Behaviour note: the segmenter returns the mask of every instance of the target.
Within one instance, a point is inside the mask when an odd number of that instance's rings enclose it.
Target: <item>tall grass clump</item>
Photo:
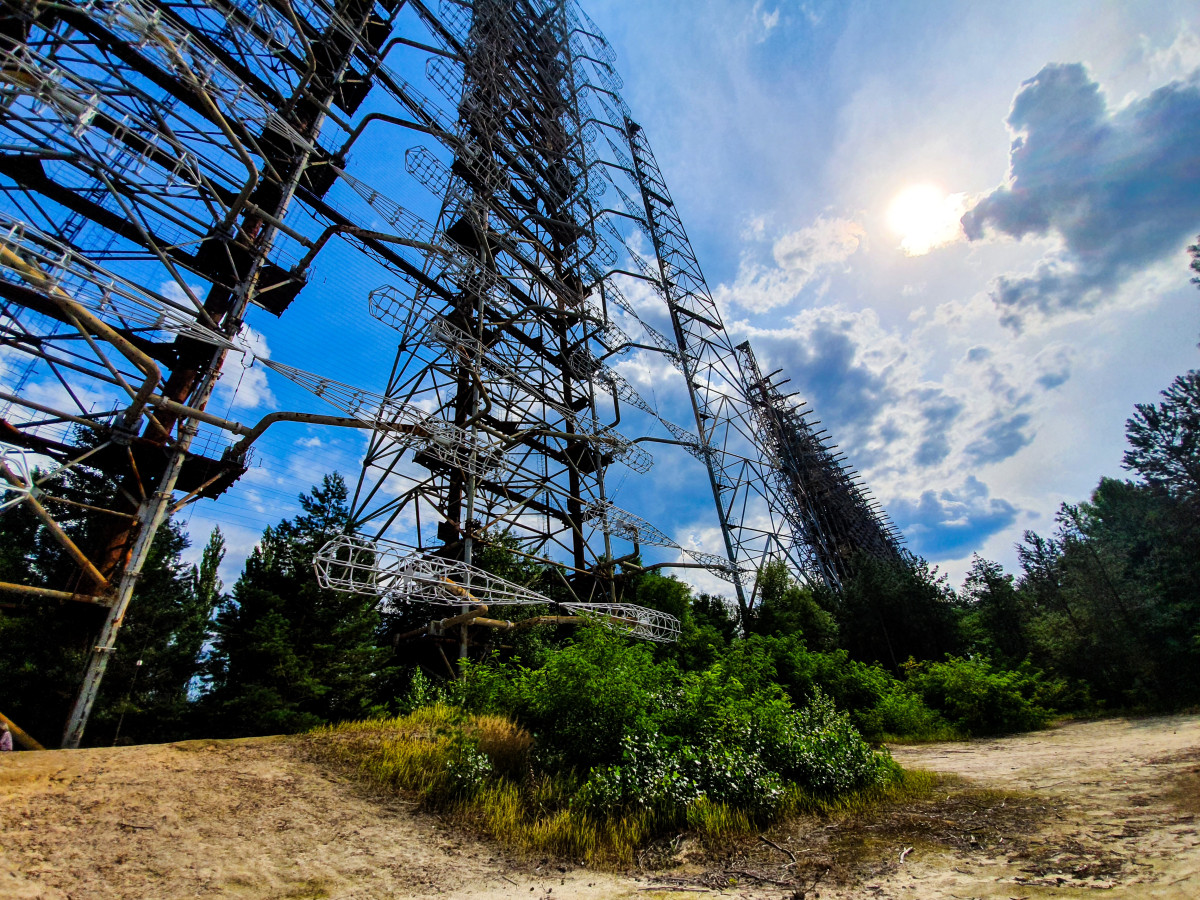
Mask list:
[[[903,785],[902,773],[885,751],[872,750],[849,719],[818,686],[804,706],[796,706],[780,686],[769,655],[729,655],[699,672],[682,672],[669,663],[655,662],[651,649],[598,628],[585,628],[568,644],[548,650],[538,669],[492,661],[464,664],[464,676],[438,700],[395,719],[341,724],[312,732],[316,752],[386,789],[402,791],[495,837],[513,849],[606,864],[629,864],[640,847],[669,829],[690,829],[713,840],[747,833],[785,814],[833,807],[852,798],[863,804]]]

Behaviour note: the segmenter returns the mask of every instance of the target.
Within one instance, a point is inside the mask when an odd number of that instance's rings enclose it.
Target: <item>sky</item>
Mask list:
[[[1016,571],[1015,546],[1027,528],[1050,534],[1059,504],[1085,500],[1101,476],[1123,477],[1124,425],[1136,402],[1151,402],[1174,376],[1198,365],[1199,295],[1189,280],[1187,247],[1200,231],[1200,2],[747,2],[743,0],[594,0],[583,4],[615,49],[626,100],[648,136],[734,341],[749,337],[766,369],[782,368],[906,535],[906,545],[960,584],[975,552]],[[193,505],[188,520],[196,554],[210,525],[219,521],[230,545],[225,576],[229,582],[265,524],[296,511],[294,496],[334,467],[356,478],[362,435],[283,425],[263,442],[257,466],[223,500]],[[279,321],[251,317],[264,353],[288,360],[321,358],[323,374],[354,376],[357,360],[390,361],[387,330],[301,304]],[[280,403],[285,391],[258,366],[243,370],[235,361],[215,401],[247,419]],[[649,504],[651,521],[683,543],[710,544],[703,491],[670,506]],[[363,304],[372,283],[337,262],[321,260],[316,277],[350,304]],[[652,384],[655,374],[631,359],[624,370],[635,383]],[[329,354],[331,323],[354,353]],[[653,488],[642,486],[626,506],[645,509]]]

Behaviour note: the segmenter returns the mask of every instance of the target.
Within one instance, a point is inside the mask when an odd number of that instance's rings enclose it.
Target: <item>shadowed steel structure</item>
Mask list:
[[[839,586],[856,552],[900,558],[896,534],[806,414],[726,331],[648,141],[622,98],[613,51],[577,3],[540,0],[89,0],[77,3],[7,0],[0,12],[0,333],[3,349],[4,508],[26,505],[79,567],[68,584],[2,584],[10,609],[37,602],[85,603],[97,609],[97,640],[63,742],[77,746],[155,531],[169,512],[222,493],[245,472],[252,445],[272,423],[296,421],[364,429],[369,442],[352,503],[354,537],[324,550],[316,568],[328,585],[397,601],[396,584],[414,599],[466,605],[520,595],[523,586],[493,584],[472,564],[480,545],[503,533],[517,555],[551,566],[567,595],[560,610],[627,626],[636,636],[670,640],[678,625],[622,600],[622,573],[666,566],[700,569],[730,584],[743,617],[753,614],[752,573],[769,559],[784,558],[798,579]],[[373,389],[352,383],[356,369],[333,360],[284,362],[257,351],[242,325],[251,306],[281,316],[298,298],[319,295],[311,271],[332,256],[377,280],[375,291],[343,300],[396,332],[391,374]],[[615,501],[627,479],[652,478],[663,461],[713,495],[713,545],[674,538]],[[321,401],[320,411],[275,411],[256,422],[236,422],[207,408],[224,361],[234,355]],[[102,550],[79,548],[59,523],[64,506],[52,495],[56,475],[78,465],[100,470],[119,481]],[[638,391],[630,374],[635,363],[656,368],[691,409],[679,422]],[[646,547],[669,559],[645,564]],[[403,165],[372,165],[381,153]]]

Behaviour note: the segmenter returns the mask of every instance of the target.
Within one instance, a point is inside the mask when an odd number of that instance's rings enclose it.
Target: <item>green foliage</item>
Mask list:
[[[1135,414],[1127,421],[1126,432],[1130,448],[1124,455],[1123,466],[1140,474],[1148,485],[1164,491],[1176,499],[1200,505],[1200,371],[1193,370],[1175,378],[1171,385],[1162,392],[1163,400],[1157,404],[1137,404]]]
[[[817,688],[808,704],[798,710],[771,679],[771,661],[765,653],[731,654],[702,671],[684,672],[670,663],[655,663],[650,649],[596,627],[586,627],[569,644],[548,650],[542,667],[535,669],[499,662],[467,664],[464,679],[450,686],[451,707],[437,702],[396,720],[355,723],[316,731],[314,747],[322,757],[354,766],[377,783],[415,793],[428,804],[479,826],[517,848],[562,853],[585,860],[628,862],[639,845],[669,828],[692,827],[712,836],[743,833],[785,811],[821,803],[832,804],[900,781],[900,772],[886,753],[872,751],[845,715]],[[413,696],[429,689],[414,677]]]
[[[387,652],[377,644],[379,617],[368,598],[321,589],[312,574],[311,559],[322,544],[345,529],[348,519],[345,482],[336,473],[325,477],[321,486],[300,497],[303,515],[266,529],[233,590],[217,614],[212,651],[208,664],[212,689],[202,702],[215,732],[228,736],[301,731],[327,721],[359,718],[378,709],[381,683],[388,679]]]
[[[976,555],[966,578],[960,598],[965,610],[962,620],[962,627],[965,641],[975,652],[989,657],[1011,667],[1019,664],[1029,655],[1030,647],[1026,626],[1028,617],[1014,583],[1013,576],[1005,574],[1001,566]]]
[[[856,559],[851,577],[845,581],[834,612],[841,636],[841,644],[853,658],[867,662],[881,662],[897,674],[902,662],[911,656],[920,659],[935,659],[960,649],[961,639],[957,621],[956,600],[944,577],[922,560],[909,558],[895,561],[880,560],[865,554]]]
[[[763,817],[773,814],[783,796],[783,780],[763,760],[740,747],[711,742],[702,747],[686,744],[672,750],[666,741],[646,735],[627,737],[623,740],[618,763],[594,768],[573,802],[596,817],[609,811],[648,808],[663,814],[685,808],[701,800],[736,808],[752,816]]]
[[[939,712],[930,708],[922,697],[906,691],[902,682],[897,682],[870,707],[853,711],[852,715],[864,735],[876,740],[934,741],[958,739],[965,736],[962,731],[951,726]]]
[[[682,672],[670,663],[655,663],[650,649],[598,628],[585,628],[573,642],[551,651],[538,670],[514,665],[467,665],[464,679],[452,687],[453,700],[472,712],[507,713],[537,737],[536,762],[549,772],[573,773],[585,781],[573,803],[595,815],[606,809],[653,809],[656,816],[677,817],[698,800],[735,807],[754,818],[772,814],[790,783],[814,794],[833,795],[865,787],[890,774],[884,758],[872,752],[849,721],[818,689],[800,711],[773,680],[771,657],[760,650],[743,652],[740,644],[704,671]]]
[[[465,707],[474,711],[511,714],[539,738],[539,750],[546,762],[554,768],[572,767],[585,769],[617,758],[625,734],[650,730],[653,707],[674,673],[672,665],[655,665],[652,649],[644,643],[629,643],[603,629],[584,627],[574,641],[561,648],[549,650],[542,666],[536,669],[513,665],[464,664],[462,680],[451,686],[451,696]]]
[[[622,805],[624,772],[582,783],[576,773],[532,771],[528,763],[532,736],[513,721],[501,716],[470,713],[449,705],[435,704],[398,718],[344,723],[314,730],[307,741],[311,751],[322,762],[351,772],[386,791],[400,791],[438,812],[441,820],[476,827],[518,852],[556,855],[594,865],[628,866],[650,838],[689,827],[705,838],[723,839],[752,835],[764,820],[755,821],[744,808],[700,794],[685,805],[649,804]],[[794,784],[785,785],[775,805],[775,815],[861,811],[878,802],[928,794],[934,781],[928,772],[900,772],[887,757],[877,757],[880,777],[857,790],[839,794],[811,794]],[[760,762],[730,753],[715,761],[724,771],[700,776],[716,784],[738,785],[737,765],[761,768]],[[633,765],[649,771],[659,750],[652,746],[632,749]],[[612,804],[601,799],[611,789]],[[657,769],[670,768],[666,760]]]
[[[838,708],[846,710],[859,732],[871,740],[895,737],[926,740],[955,736],[939,714],[925,706],[922,700],[907,693],[903,682],[879,665],[869,665],[850,658],[846,651],[817,652],[810,650],[798,635],[784,636],[754,636],[731,647],[725,663],[742,672],[744,680],[753,677],[758,683],[778,683],[796,707],[805,706],[821,693],[829,696]]]
[[[807,645],[817,650],[831,649],[837,644],[838,628],[833,616],[818,602],[817,596],[812,589],[801,586],[794,582],[784,560],[773,560],[760,570],[756,584],[757,608],[749,628],[756,633],[766,635],[794,635],[804,637]]]
[[[1000,734],[1031,730],[1044,726],[1051,712],[1037,703],[1049,691],[1041,682],[1038,674],[1025,667],[1015,671],[998,669],[984,658],[967,659],[951,657],[942,662],[930,663],[909,662],[907,687],[930,707],[939,711],[952,727],[966,734],[981,735]]]
[[[1096,701],[1113,706],[1173,707],[1200,699],[1200,526],[1184,502],[1155,486],[1104,478],[1088,503],[1062,506],[1057,535],[1049,540],[1030,533],[1019,551],[1023,572],[1019,588],[1025,607],[1032,660],[1040,667],[1057,673],[1074,686],[1063,700],[1080,709]]]

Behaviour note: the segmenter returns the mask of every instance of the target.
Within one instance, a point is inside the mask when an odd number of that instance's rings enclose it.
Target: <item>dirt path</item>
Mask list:
[[[1112,898],[1200,898],[1200,838],[1195,817],[1200,813],[1200,716],[1177,716],[1134,720],[1119,719],[1074,724],[1047,731],[1000,740],[892,748],[900,764],[956,775],[975,783],[1035,797],[1046,810],[1035,826],[1004,846],[997,835],[947,859],[935,853],[910,855],[906,888],[913,888],[909,896],[1045,897],[1080,896],[1099,889]]]
[[[0,896],[9,900],[91,900],[95,898],[328,898],[364,900],[399,897],[684,898],[705,896],[795,898],[1018,898],[1083,896],[1096,889],[1113,898],[1200,898],[1200,843],[1194,818],[1200,811],[1200,716],[1072,724],[1058,729],[996,741],[893,748],[903,765],[937,770],[951,777],[933,798],[863,816],[802,820],[771,830],[765,842],[747,843],[713,854],[679,839],[655,847],[644,862],[668,867],[623,876],[511,859],[487,844],[457,835],[401,801],[383,802],[305,759],[290,740],[205,741],[111,749],[6,754],[0,761]]]
[[[594,892],[615,882],[614,877],[581,870],[565,873],[552,866],[517,868],[488,846],[445,831],[436,819],[401,801],[382,801],[306,760],[290,739],[269,738],[234,741],[202,741],[108,749],[7,754],[0,764],[0,896],[6,900],[162,900],[197,897],[368,900],[446,895],[457,897],[504,896],[511,892],[544,897],[620,896]]]

